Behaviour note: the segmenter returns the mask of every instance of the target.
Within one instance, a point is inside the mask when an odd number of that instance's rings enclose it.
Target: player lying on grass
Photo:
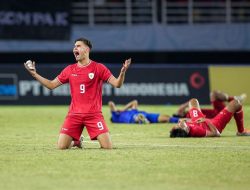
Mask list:
[[[202,113],[207,117],[205,118],[212,118],[216,116],[219,112],[225,108],[225,103],[228,102],[229,102],[235,99],[239,99],[242,102],[244,102],[247,96],[245,93],[244,95],[244,93],[238,96],[229,96],[227,93],[219,91],[215,90],[217,91],[212,91],[210,94],[210,100],[211,104],[213,107],[212,109],[206,108],[201,108]],[[188,110],[189,101],[180,105],[180,106],[176,114],[173,114],[173,116],[183,118],[190,118],[190,116]]]
[[[138,101],[136,100],[134,100],[130,102],[121,109],[118,109],[113,101],[111,101],[108,103],[111,113],[111,121],[114,123],[123,123],[138,124],[157,123],[177,123],[179,120],[179,118],[174,117],[170,117],[169,115],[157,113],[149,113],[144,111],[138,110]]]
[[[51,90],[56,88],[65,83],[69,83],[71,95],[71,104],[67,115],[61,129],[57,145],[59,149],[67,149],[73,146],[81,147],[80,137],[85,126],[91,139],[92,140],[98,140],[101,148],[110,149],[112,148],[112,144],[108,128],[101,111],[102,105],[102,88],[103,82],[108,82],[114,87],[119,88],[122,86],[125,78],[125,74],[131,63],[131,59],[125,60],[122,67],[118,78],[114,77],[110,70],[105,65],[96,62],[90,59],[89,56],[92,45],[90,41],[82,38],[75,40],[73,51],[76,61],[76,63],[68,66],[53,80],[49,80],[36,73],[35,62],[27,61],[24,65],[31,75],[44,86]]]
[[[234,99],[222,110],[212,119],[205,118],[205,115],[201,111],[198,100],[196,99],[191,99],[189,102],[189,109],[190,119],[185,119],[181,120],[178,124],[171,129],[170,133],[170,137],[174,138],[175,137],[219,137],[226,126],[233,116],[235,120],[237,127],[237,133],[235,133],[239,136],[250,136],[250,131],[244,128],[243,113],[241,102],[239,99]]]

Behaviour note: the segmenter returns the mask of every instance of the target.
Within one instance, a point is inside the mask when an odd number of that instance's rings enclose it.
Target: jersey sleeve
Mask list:
[[[101,79],[102,80],[107,82],[112,75],[111,71],[104,65],[103,64],[99,64],[99,69],[100,75],[99,75]]]
[[[64,84],[69,82],[70,70],[71,70],[69,65],[68,67],[67,65],[67,67],[63,69],[59,75],[57,76],[57,80],[58,79],[60,83]]]

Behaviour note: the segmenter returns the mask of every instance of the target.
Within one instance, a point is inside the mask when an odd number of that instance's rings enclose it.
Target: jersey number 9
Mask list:
[[[82,84],[80,86],[80,93],[83,93],[81,94],[85,93],[85,86],[86,85]]]

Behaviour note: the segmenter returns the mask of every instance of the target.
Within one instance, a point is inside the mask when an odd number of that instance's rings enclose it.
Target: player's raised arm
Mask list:
[[[61,84],[57,79],[51,80],[49,80],[43,77],[36,72],[35,62],[30,60],[29,60],[25,62],[24,65],[28,72],[38,81],[44,86],[51,90],[61,85]]]
[[[108,82],[113,86],[117,88],[119,88],[123,85],[125,77],[125,74],[131,63],[131,58],[128,59],[124,61],[126,62],[124,62],[119,75],[118,78],[112,77],[110,78]]]
[[[133,100],[131,101],[125,105],[123,109],[120,111],[125,111],[129,109],[137,109],[138,107],[138,101],[137,100]]]
[[[211,122],[207,121],[208,126],[210,130],[206,130],[206,137],[220,137],[220,133],[217,129]]]

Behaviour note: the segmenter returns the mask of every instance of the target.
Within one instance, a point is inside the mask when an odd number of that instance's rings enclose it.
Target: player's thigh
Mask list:
[[[70,146],[73,139],[72,137],[66,134],[61,133],[59,136],[57,145],[58,147],[58,149],[68,149]]]
[[[91,139],[92,140],[96,140],[98,136],[104,133],[110,132],[109,131],[107,125],[104,119],[104,118],[101,113],[97,113],[97,114],[88,115],[88,116],[84,118],[84,125],[85,125],[89,135]]]
[[[218,114],[216,114],[218,115],[209,121],[213,122],[211,123],[216,126],[216,128],[219,130],[220,134],[229,122],[233,116],[233,113],[228,111],[226,108],[224,109]]]
[[[71,137],[75,140],[79,140],[82,133],[83,127],[83,116],[79,114],[80,115],[74,114],[68,114],[64,122],[60,131],[60,134],[65,134]]]

